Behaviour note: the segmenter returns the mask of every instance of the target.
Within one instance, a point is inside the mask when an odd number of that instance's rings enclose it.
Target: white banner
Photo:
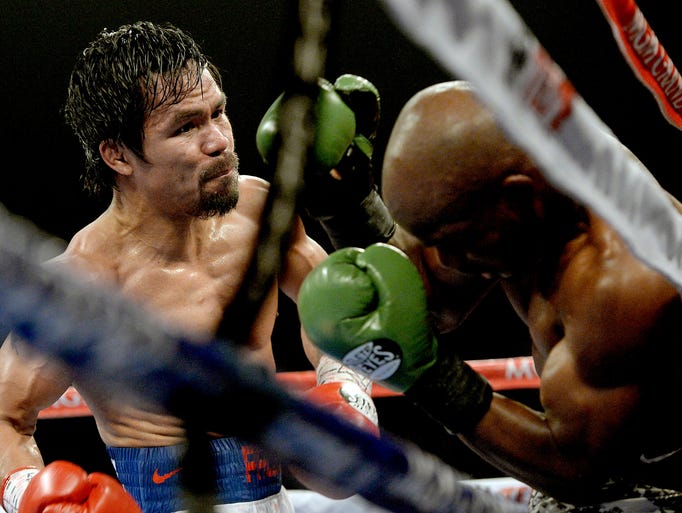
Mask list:
[[[574,89],[563,72],[542,47],[507,0],[382,0],[386,10],[400,28],[455,76],[474,83],[482,100],[492,108],[510,137],[528,152],[543,170],[548,181],[601,216],[618,231],[636,256],[668,278],[678,289],[682,291],[682,218],[663,189],[644,166],[623,146]]]

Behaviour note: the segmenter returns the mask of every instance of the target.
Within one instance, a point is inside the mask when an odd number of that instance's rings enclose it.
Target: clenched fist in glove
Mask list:
[[[457,356],[439,358],[437,340],[431,329],[424,288],[419,273],[403,252],[387,244],[373,244],[366,249],[346,248],[334,252],[307,276],[299,292],[298,306],[301,322],[308,336],[322,351],[339,360],[345,365],[406,395],[452,432],[463,431],[475,425],[489,408],[493,392],[487,381]]]
[[[90,474],[77,465],[66,461],[55,461],[39,471],[34,468],[22,468],[11,472],[3,482],[2,495],[3,504],[8,513],[142,513],[140,508],[131,496],[126,492],[118,481],[108,475],[97,472]]]
[[[380,113],[380,99],[378,91],[370,81],[356,75],[346,74],[338,78],[333,84],[324,79],[320,79],[315,106],[316,127],[314,144],[304,175],[303,204],[310,215],[321,223],[336,248],[354,245],[363,247],[371,243],[388,241],[395,229],[395,224],[378,193],[374,181],[372,167],[373,142],[376,135]],[[283,92],[265,113],[257,130],[256,143],[260,154],[266,164],[275,165],[280,147],[280,135],[282,107],[287,95]]]

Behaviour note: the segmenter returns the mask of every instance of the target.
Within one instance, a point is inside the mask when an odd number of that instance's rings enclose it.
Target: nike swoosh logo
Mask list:
[[[661,461],[677,453],[682,450],[682,447],[673,450],[669,452],[658,456],[652,457],[648,457],[643,454],[640,455],[640,461],[646,464],[656,463]]]
[[[156,484],[162,484],[171,477],[180,472],[183,468],[178,468],[169,472],[165,474],[159,475],[158,469],[159,468],[155,469],[152,477],[152,481]]]

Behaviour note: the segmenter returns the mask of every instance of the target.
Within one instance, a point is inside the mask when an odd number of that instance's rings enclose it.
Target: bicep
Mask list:
[[[545,412],[548,426],[557,448],[563,452],[579,458],[604,458],[610,455],[621,454],[628,449],[628,441],[640,400],[639,388],[633,384],[623,384],[616,386],[597,386],[586,381],[576,359],[565,342],[560,342],[552,350],[543,369],[540,390],[540,399]]]
[[[299,291],[303,281],[313,268],[321,262],[328,256],[325,250],[315,241],[307,236],[302,221],[297,219],[291,234],[291,242],[282,275],[280,277],[280,289],[296,303]],[[322,352],[310,341],[301,325],[300,334],[304,351],[311,364],[316,367]]]
[[[315,241],[306,234],[305,229],[301,220],[297,218],[291,233],[290,244],[281,274],[279,277],[280,289],[290,298],[295,302],[297,301],[298,293],[303,281],[310,271],[328,256],[325,250]]]

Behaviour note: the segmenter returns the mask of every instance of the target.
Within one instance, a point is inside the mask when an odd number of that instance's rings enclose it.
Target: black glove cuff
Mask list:
[[[386,242],[394,235],[396,224],[375,188],[368,194],[358,205],[352,205],[343,211],[331,216],[321,216],[317,218],[328,235],[335,249],[347,247],[365,247],[378,242]]]
[[[420,377],[404,394],[431,417],[453,433],[465,432],[474,427],[490,408],[493,393],[492,388],[487,380],[471,368],[466,362],[455,356],[439,358],[437,362]]]

